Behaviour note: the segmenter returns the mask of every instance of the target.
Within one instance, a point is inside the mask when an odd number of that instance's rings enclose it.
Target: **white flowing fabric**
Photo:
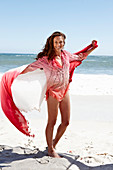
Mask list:
[[[20,74],[13,82],[11,88],[13,100],[18,109],[21,111],[27,112],[32,110],[35,109],[40,111],[40,107],[44,98],[46,92],[47,86],[46,76],[43,70],[40,70],[39,68],[34,71],[23,74]],[[26,65],[23,66],[19,68],[21,68],[21,71],[25,69],[26,67]]]

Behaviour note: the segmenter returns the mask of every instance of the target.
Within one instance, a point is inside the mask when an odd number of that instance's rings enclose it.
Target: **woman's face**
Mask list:
[[[62,48],[63,50],[64,44],[64,38],[61,36],[56,36],[53,40],[53,46],[55,50],[55,52],[61,52]]]

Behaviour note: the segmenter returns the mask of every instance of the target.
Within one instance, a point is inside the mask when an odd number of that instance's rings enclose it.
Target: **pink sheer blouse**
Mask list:
[[[61,53],[62,67],[60,64],[55,58],[52,60],[48,61],[48,57],[46,56],[43,57],[38,59],[38,60],[33,63],[29,65],[26,71],[32,71],[38,68],[42,68],[44,71],[46,75],[47,80],[47,84],[46,99],[47,99],[49,95],[53,96],[55,98],[59,101],[61,101],[64,97],[67,91],[68,91],[69,85],[69,74],[70,62],[75,61],[81,61],[87,57],[86,53],[81,53],[77,55],[76,54],[72,54],[64,50],[63,49]]]

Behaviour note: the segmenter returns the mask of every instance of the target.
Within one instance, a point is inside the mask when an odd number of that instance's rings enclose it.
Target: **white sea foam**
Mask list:
[[[113,95],[113,75],[105,75],[101,74],[103,75],[93,74],[74,74],[72,84],[71,82],[70,89],[70,93],[74,95]]]
[[[1,78],[3,74],[3,73],[0,72],[0,81],[1,79]]]

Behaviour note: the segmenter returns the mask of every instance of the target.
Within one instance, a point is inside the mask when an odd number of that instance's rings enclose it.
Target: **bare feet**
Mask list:
[[[49,149],[48,147],[48,156],[50,156],[56,158],[61,158],[55,151],[54,149]]]

